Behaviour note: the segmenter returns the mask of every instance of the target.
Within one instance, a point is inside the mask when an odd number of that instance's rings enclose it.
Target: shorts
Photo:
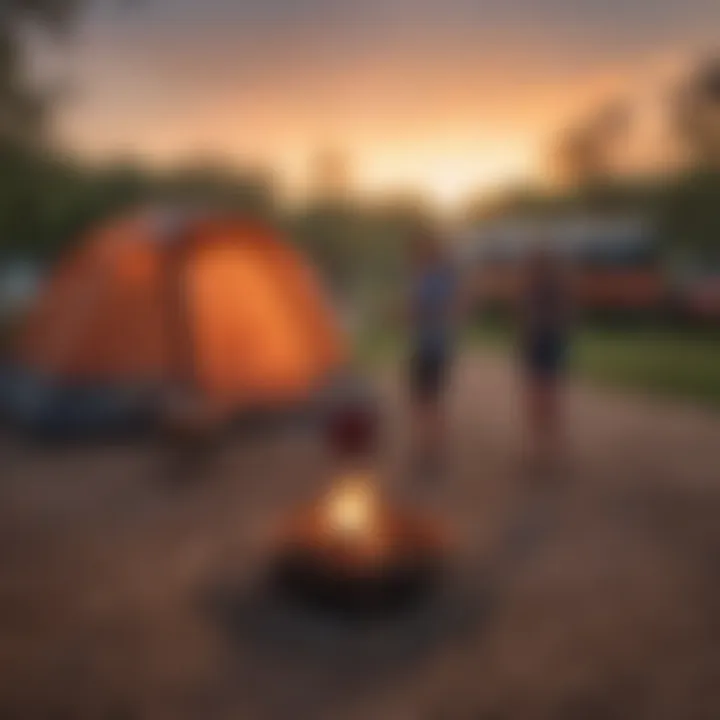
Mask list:
[[[445,389],[448,373],[448,358],[445,353],[416,351],[411,358],[409,375],[411,396],[415,400],[423,402],[434,402],[438,400]]]
[[[566,344],[562,338],[554,335],[540,335],[528,340],[524,349],[524,362],[529,373],[533,378],[553,380],[564,371],[566,362]]]

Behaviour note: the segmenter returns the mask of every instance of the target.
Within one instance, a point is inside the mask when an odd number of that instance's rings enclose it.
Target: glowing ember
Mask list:
[[[400,608],[420,597],[433,587],[443,566],[447,548],[444,533],[437,523],[392,505],[383,495],[372,473],[355,472],[342,477],[320,500],[300,509],[289,517],[281,536],[273,577],[279,588],[289,592],[291,597],[325,608],[360,612]]]
[[[379,509],[377,496],[368,478],[360,476],[347,479],[329,492],[323,509],[325,517],[331,531],[350,538],[366,537],[374,532],[377,527]]]

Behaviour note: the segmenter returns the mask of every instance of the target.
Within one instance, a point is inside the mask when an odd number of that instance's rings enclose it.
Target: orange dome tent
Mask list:
[[[295,250],[286,245],[268,227],[226,216],[184,217],[144,212],[102,228],[59,267],[31,317],[19,349],[19,364],[26,370],[57,383],[119,388],[145,387],[193,389],[215,407],[227,410],[300,400],[319,387],[331,371],[345,362],[345,343],[309,267]]]

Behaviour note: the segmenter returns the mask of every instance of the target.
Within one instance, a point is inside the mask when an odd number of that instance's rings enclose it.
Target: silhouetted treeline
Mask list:
[[[396,275],[405,239],[415,226],[432,221],[432,209],[419,198],[397,197],[371,202],[348,198],[341,199],[314,197],[303,202],[287,202],[282,199],[271,174],[260,170],[243,170],[211,162],[198,162],[162,171],[152,170],[137,161],[109,164],[90,164],[71,157],[6,143],[0,147],[0,259],[25,258],[45,264],[50,263],[84,237],[87,230],[106,219],[141,205],[195,206],[228,209],[267,220],[282,229],[313,258],[331,285],[347,291],[369,282],[386,284]]]
[[[47,261],[77,241],[89,226],[137,205],[158,202],[206,202],[252,213],[268,217],[276,211],[272,180],[259,172],[230,171],[223,168],[201,165],[184,167],[162,173],[149,170],[136,163],[89,165],[72,158],[46,152],[23,149],[6,143],[0,150],[0,253],[4,256],[20,256]]]

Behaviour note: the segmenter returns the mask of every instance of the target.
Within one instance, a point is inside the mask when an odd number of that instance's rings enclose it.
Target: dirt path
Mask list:
[[[496,359],[475,357],[461,363],[453,396],[453,460],[445,483],[432,489],[415,485],[404,470],[405,424],[397,379],[388,376],[380,384],[387,412],[384,478],[395,495],[431,507],[456,530],[459,545],[446,583],[430,604],[405,617],[356,625],[310,616],[267,598],[260,590],[273,526],[301,499],[313,496],[330,472],[312,433],[237,438],[198,470],[196,480],[181,477],[164,450],[150,447],[39,453],[5,442],[0,490],[0,533],[4,557],[0,580],[0,718],[320,720],[417,720],[669,718],[687,720],[720,718],[720,521],[720,416],[586,389],[574,389],[570,402],[572,454],[565,475],[552,485],[534,482],[518,456],[519,426],[512,374]]]

